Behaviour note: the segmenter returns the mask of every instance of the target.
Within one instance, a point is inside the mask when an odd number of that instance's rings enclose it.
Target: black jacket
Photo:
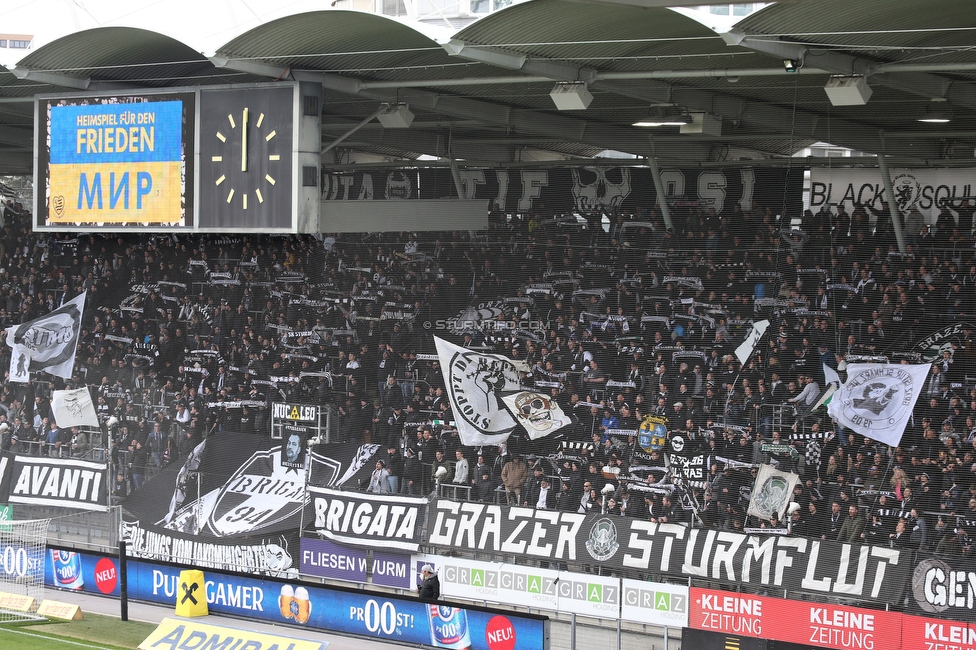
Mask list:
[[[419,596],[426,599],[438,599],[440,596],[439,580],[436,574],[431,574],[423,580],[418,590]]]

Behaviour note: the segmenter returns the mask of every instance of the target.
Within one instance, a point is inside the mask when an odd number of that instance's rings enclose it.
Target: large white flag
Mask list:
[[[99,423],[96,411],[92,402],[90,394],[87,388],[80,388],[75,390],[57,390],[52,393],[51,407],[54,420],[60,427],[86,426],[98,427]]]
[[[764,464],[759,467],[759,471],[751,491],[751,498],[746,514],[769,520],[774,513],[781,521],[793,495],[794,486],[799,482],[799,476],[794,473],[777,470],[770,465]]]
[[[736,356],[741,364],[745,364],[749,358],[770,324],[769,320],[761,320],[754,323],[749,334],[741,344],[737,348],[735,352]]]
[[[529,390],[504,395],[502,399],[507,408],[525,429],[530,439],[535,440],[549,435],[573,422],[571,418],[564,413],[560,406],[547,395]]]
[[[462,444],[467,445],[491,445],[504,443],[519,423],[505,406],[502,395],[521,390],[519,371],[528,370],[524,363],[518,363],[499,355],[483,353],[460,347],[435,336],[435,343],[455,421]]]
[[[847,368],[847,380],[833,396],[828,406],[828,414],[837,422],[859,434],[891,446],[898,446],[931,368],[931,364],[905,365],[873,364],[850,364]]]
[[[25,378],[27,372],[45,371],[59,377],[70,379],[72,375],[84,308],[86,291],[49,314],[7,330],[7,344],[12,347],[11,376]]]

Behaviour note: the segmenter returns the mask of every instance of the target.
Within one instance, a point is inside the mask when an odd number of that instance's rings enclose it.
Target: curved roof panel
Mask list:
[[[568,61],[580,65],[615,71],[721,67],[770,64],[745,49],[728,46],[718,34],[698,22],[668,8],[577,3],[566,0],[535,0],[516,5],[481,19],[457,33],[455,37],[468,43],[520,52],[534,58]]]
[[[954,51],[969,51],[972,47],[976,17],[971,0],[861,0],[855,3],[848,0],[824,0],[816,3],[779,3],[766,7],[736,24],[736,29],[752,34],[775,36],[794,42],[858,52],[882,61],[933,60],[932,54],[948,48],[943,54],[951,58]]]
[[[39,48],[19,61],[18,68],[57,73],[69,76],[105,81],[128,82],[137,85],[184,85],[202,77],[210,79],[214,69],[208,59],[185,44],[156,32],[128,27],[104,27],[79,32],[65,36]]]
[[[220,56],[251,59],[282,66],[352,75],[365,79],[384,79],[406,74],[416,77],[423,71],[435,72],[438,77],[446,75],[445,71],[457,67],[459,62],[451,60],[441,46],[427,35],[397,20],[368,13],[336,10],[311,12],[288,16],[257,27],[235,38],[218,48]]]

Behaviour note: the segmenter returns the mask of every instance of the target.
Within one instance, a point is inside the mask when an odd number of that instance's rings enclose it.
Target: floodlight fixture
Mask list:
[[[550,93],[550,97],[559,111],[576,110],[586,110],[594,98],[584,82],[560,82],[555,85]]]
[[[414,115],[409,109],[408,105],[404,103],[397,103],[393,104],[383,104],[383,110],[376,116],[384,128],[408,128],[412,123],[414,119]]]

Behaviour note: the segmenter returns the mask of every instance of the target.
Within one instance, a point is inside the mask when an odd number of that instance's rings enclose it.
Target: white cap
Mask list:
[[[421,569],[421,573],[432,573],[434,572],[433,567],[429,564],[424,564]]]

